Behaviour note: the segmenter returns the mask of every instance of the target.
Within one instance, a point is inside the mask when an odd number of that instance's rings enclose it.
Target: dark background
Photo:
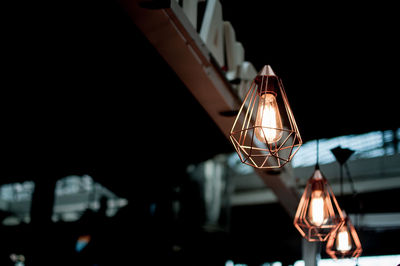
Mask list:
[[[200,199],[198,186],[187,177],[186,169],[189,164],[198,163],[220,153],[234,152],[232,146],[179,79],[152,47],[117,3],[110,0],[95,1],[67,1],[48,3],[2,2],[2,89],[0,95],[1,127],[0,156],[0,175],[2,184],[32,180],[36,182],[32,208],[32,224],[1,228],[1,265],[5,265],[11,252],[27,254],[27,265],[94,265],[154,265],[159,263],[175,265],[223,265],[228,258],[247,264],[286,259],[291,262],[301,258],[301,241],[289,217],[280,206],[237,207],[232,209],[230,231],[206,232],[201,227],[204,221],[204,207]],[[321,6],[298,4],[288,6],[264,1],[221,1],[223,5],[223,18],[232,22],[238,40],[244,44],[246,60],[252,62],[257,70],[268,63],[282,79],[301,133],[303,140],[399,128],[397,107],[398,41],[396,35],[394,9],[387,6],[352,6],[341,4]],[[95,180],[129,201],[129,205],[112,219],[86,218],[76,223],[49,223],[55,181],[70,174],[90,174]],[[77,236],[87,232],[93,233],[95,245],[79,255],[73,251]],[[177,198],[182,202],[182,213],[178,220],[172,219],[171,202]],[[151,203],[157,203],[157,211],[153,217],[148,210]],[[369,253],[385,253],[382,247]],[[286,227],[282,232],[273,229],[277,226]],[[181,188],[181,194],[174,193],[176,186]],[[208,132],[205,140],[199,132]]]

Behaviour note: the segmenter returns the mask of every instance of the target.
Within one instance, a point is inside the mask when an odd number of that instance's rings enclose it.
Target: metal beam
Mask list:
[[[392,155],[387,155],[370,158],[362,158],[351,160],[347,162],[351,175],[355,181],[360,180],[380,180],[381,178],[398,177],[400,176],[400,154],[396,154]],[[336,162],[325,164],[320,164],[321,170],[330,183],[339,183],[340,179],[340,165]],[[314,170],[314,166],[309,166],[305,167],[298,167],[294,168],[295,177],[298,177],[302,185],[304,185],[312,174]],[[347,180],[346,176],[343,180]]]
[[[242,205],[265,204],[276,203],[278,199],[270,188],[263,186],[258,187],[260,188],[253,188],[249,190],[243,191],[235,191],[231,197],[231,203],[233,206]],[[358,180],[354,182],[356,188],[358,193],[365,193],[400,188],[400,175],[399,177],[383,178],[376,179],[372,180]],[[344,186],[343,195],[350,195],[354,193],[351,191],[351,187],[349,182],[344,182]],[[335,194],[339,194],[340,190],[340,184],[335,183],[330,185],[331,186]],[[254,179],[256,175],[249,175],[242,178]],[[299,194],[303,192],[302,187],[296,190]]]
[[[400,213],[368,213],[366,214],[349,214],[350,218],[356,226],[359,226],[363,228],[383,230],[386,229],[396,229],[400,228]]]
[[[348,163],[357,193],[366,193],[400,188],[400,170],[398,162],[400,159],[400,155],[394,155],[372,158],[353,160]],[[274,177],[266,177],[264,184],[258,179],[258,175],[253,173],[245,175],[239,175],[231,177],[231,181],[235,189],[231,199],[232,205],[268,204],[277,202],[279,200],[271,193],[278,195],[276,191],[271,190],[270,187],[274,187],[273,181]],[[329,163],[331,164],[319,165],[336,195],[339,195],[340,191],[339,165],[336,163]],[[308,167],[300,167],[292,169],[293,173],[288,176],[295,176],[297,181],[296,188],[298,194],[303,193],[303,188],[315,169],[313,165]],[[346,176],[343,185],[343,195],[350,195],[353,193],[351,184]],[[285,187],[294,187],[293,182],[288,182]],[[287,178],[288,181],[292,181],[294,178]],[[285,176],[280,175],[281,179]],[[284,168],[286,170],[291,168]]]

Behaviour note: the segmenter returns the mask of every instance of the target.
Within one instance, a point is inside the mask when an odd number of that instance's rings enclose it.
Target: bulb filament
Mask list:
[[[257,113],[255,127],[256,125],[255,134],[258,140],[265,143],[275,143],[281,139],[283,131],[282,130],[282,122],[278,107],[275,96],[270,93],[266,93],[260,96]]]

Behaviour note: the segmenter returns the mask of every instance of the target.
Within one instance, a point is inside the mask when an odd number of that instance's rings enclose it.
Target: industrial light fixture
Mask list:
[[[319,168],[318,157],[319,143],[317,139],[317,161],[313,175],[309,179],[307,183],[303,194],[300,200],[294,219],[294,225],[304,238],[311,242],[316,241],[326,241],[331,233],[337,229],[344,222],[344,218],[331,187]]]
[[[360,256],[362,252],[362,246],[355,228],[352,223],[350,219],[343,210],[342,212],[344,216],[344,222],[329,236],[326,247],[326,252],[330,257],[334,259],[343,258],[356,258]],[[355,151],[349,149],[338,146],[337,148],[331,149],[331,151],[340,165],[340,190],[341,196],[343,199],[343,167],[347,166],[346,162]],[[347,175],[349,179],[353,193],[353,196],[357,194],[355,190],[353,179],[351,178],[348,167],[347,169]]]
[[[341,224],[337,230],[336,230],[329,236],[326,247],[326,253],[334,259],[341,258],[347,258],[351,257],[356,258],[360,256],[362,252],[361,242],[360,241],[357,233],[354,227],[349,218],[343,211],[344,215],[345,215],[344,219],[344,223]]]
[[[256,168],[279,168],[283,166],[291,160],[302,144],[302,140],[285,92],[281,79],[277,77],[270,66],[266,64],[253,81],[238,113],[230,133],[230,138],[242,162]]]

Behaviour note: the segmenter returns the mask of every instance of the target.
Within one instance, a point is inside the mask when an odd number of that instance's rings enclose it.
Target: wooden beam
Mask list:
[[[217,64],[213,62],[212,56],[181,8],[176,1],[170,1],[169,7],[158,9],[149,9],[141,7],[138,0],[119,0],[137,26],[165,60],[176,73],[228,139],[234,121],[234,117],[221,116],[221,112],[236,110],[240,108],[241,102],[238,97],[233,91],[227,80]],[[295,182],[290,170],[283,169],[279,175],[272,175],[264,171],[256,171],[261,178],[274,192],[277,196],[280,202],[292,217],[294,215],[297,207],[299,196],[290,184]]]
[[[270,171],[260,170],[256,171],[263,181],[274,193],[277,197],[280,203],[285,209],[292,218],[295,215],[300,198],[300,194],[297,192],[295,184],[294,177],[291,167],[287,165],[278,172],[280,173],[275,173]]]
[[[229,133],[232,126],[234,117],[227,117],[220,114],[222,112],[236,110],[240,107],[240,101],[221,72],[218,66],[212,63],[212,58],[209,52],[192,25],[183,12],[179,5],[174,1],[170,1],[170,7],[163,9],[149,9],[140,7],[138,0],[133,1],[125,0],[121,0],[121,2],[134,22],[173,70],[175,71],[182,81],[204,108],[213,120],[219,127],[226,137],[229,137]]]

